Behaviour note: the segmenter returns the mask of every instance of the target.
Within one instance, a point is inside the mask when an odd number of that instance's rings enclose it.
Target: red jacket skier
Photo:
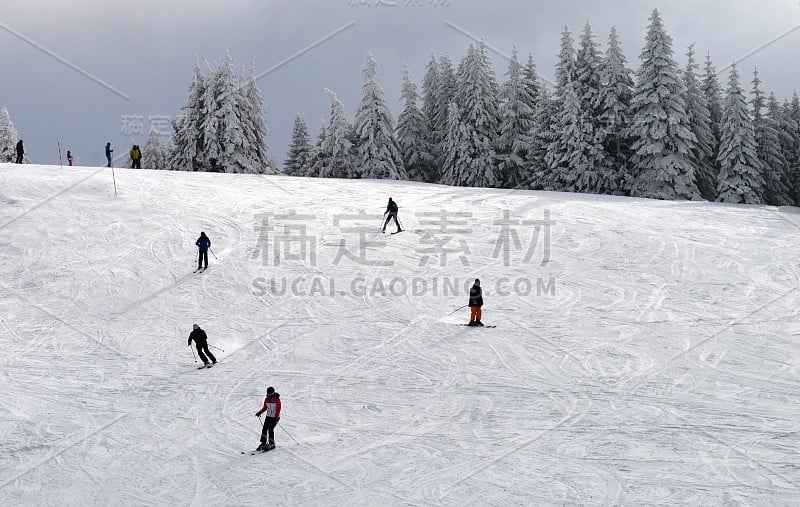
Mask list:
[[[274,433],[274,429],[280,420],[281,404],[280,396],[273,387],[268,387],[266,397],[262,409],[256,413],[256,417],[260,417],[262,413],[265,414],[265,418],[260,439],[261,443],[256,450],[264,451],[268,451],[275,448]]]

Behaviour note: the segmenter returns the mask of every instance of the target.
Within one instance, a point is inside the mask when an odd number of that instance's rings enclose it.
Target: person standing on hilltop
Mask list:
[[[390,197],[387,206],[386,210],[384,214],[386,218],[385,222],[382,228],[382,232],[386,233],[385,232],[387,226],[393,218],[398,230],[394,233],[402,232],[402,229],[399,223],[398,218],[398,213],[399,209],[395,201]]]

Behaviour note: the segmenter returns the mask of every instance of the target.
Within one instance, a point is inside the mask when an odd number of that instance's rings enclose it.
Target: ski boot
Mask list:
[[[476,326],[480,327],[484,327],[484,325],[480,320],[476,320],[474,324]]]
[[[264,450],[267,451],[274,449],[276,447],[274,442],[271,442],[267,444]]]

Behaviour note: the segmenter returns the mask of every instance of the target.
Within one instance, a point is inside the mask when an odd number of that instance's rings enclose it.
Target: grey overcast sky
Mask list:
[[[314,138],[321,118],[327,116],[328,104],[322,89],[329,87],[339,95],[352,119],[359,96],[366,53],[373,52],[379,65],[379,79],[396,119],[400,110],[399,93],[403,63],[409,63],[419,84],[431,51],[450,53],[456,63],[462,57],[470,40],[446,22],[476,35],[507,54],[516,42],[522,55],[533,52],[542,76],[552,76],[561,30],[567,24],[577,33],[588,20],[593,25],[599,42],[605,43],[610,26],[617,25],[631,66],[636,69],[650,10],[660,9],[682,65],[687,46],[694,42],[700,55],[710,52],[719,69],[800,25],[799,0],[582,0],[550,1],[528,0],[241,0],[212,1],[190,0],[6,0],[0,10],[0,106],[7,107],[34,163],[58,163],[57,138],[86,165],[101,165],[103,145],[110,140],[121,154],[133,140],[143,145],[152,116],[175,118],[185,101],[194,55],[216,61],[227,49],[240,67],[254,60],[258,72],[264,71],[352,21],[352,26],[262,78],[259,82],[265,101],[270,133],[268,142],[278,162],[284,160],[294,115],[301,112],[310,122]],[[800,87],[798,67],[799,29],[757,52],[740,65],[748,83],[757,64],[765,87],[785,99]],[[507,61],[492,53],[495,70],[501,80]],[[135,115],[142,118],[144,134],[130,135],[137,122],[124,124]],[[122,97],[86,76],[87,72],[128,97]],[[75,70],[44,51],[55,53],[81,70]]]

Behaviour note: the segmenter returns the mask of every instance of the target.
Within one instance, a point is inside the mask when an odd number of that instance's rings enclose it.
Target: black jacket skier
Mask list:
[[[214,355],[210,352],[207,341],[207,336],[204,330],[201,329],[198,324],[193,324],[193,331],[189,334],[188,344],[190,347],[193,340],[195,341],[198,354],[206,367],[210,367],[217,363]],[[211,361],[211,365],[209,365],[209,358]]]
[[[382,232],[384,232],[391,219],[394,219],[395,223],[397,227],[397,232],[402,232],[402,229],[400,225],[397,217],[399,209],[395,201],[390,197],[384,215],[386,215],[386,219],[384,224],[382,228]]]
[[[480,280],[476,279],[470,290],[469,301],[469,305],[471,312],[469,326],[485,326],[481,321],[483,300],[482,295],[482,290],[480,286]]]
[[[24,150],[23,141],[21,138],[16,145],[16,163],[18,164],[22,164],[23,162],[24,154]]]

